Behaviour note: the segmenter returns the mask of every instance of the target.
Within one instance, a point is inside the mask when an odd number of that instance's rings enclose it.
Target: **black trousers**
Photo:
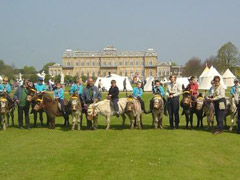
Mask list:
[[[168,103],[167,101],[168,105],[167,104],[168,108],[169,116],[170,127],[173,128],[174,126],[174,120],[175,122],[175,127],[177,127],[178,129],[179,125],[179,96],[171,98],[168,98]]]
[[[29,112],[29,105],[25,105],[27,106],[18,106],[18,125],[19,127],[23,127],[23,113],[25,117],[25,124],[26,128],[30,128]]]
[[[145,112],[145,104],[143,100],[139,97],[136,99],[138,99],[141,105],[141,109]]]
[[[226,106],[226,100],[227,99],[223,98],[221,99],[220,99],[216,101],[214,101],[214,105],[216,118],[217,124],[217,130],[218,130],[222,131],[223,129],[223,123],[225,116],[225,109],[221,110],[219,108],[219,103],[222,102],[225,104],[225,108]]]
[[[113,103],[114,111],[117,112],[119,111],[118,100],[118,98],[113,98],[115,99],[111,99]]]
[[[237,106],[238,116],[237,129],[237,133],[240,134],[240,101]]]

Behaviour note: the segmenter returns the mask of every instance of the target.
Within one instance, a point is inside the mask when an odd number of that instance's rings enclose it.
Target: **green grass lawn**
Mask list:
[[[71,131],[69,127],[62,127],[63,122],[63,118],[57,118],[57,126],[55,130],[51,130],[46,127],[42,128],[38,127],[30,130],[22,130],[9,126],[6,131],[0,131],[0,179],[46,179],[84,179],[88,180],[97,179],[187,179],[238,179],[240,170],[240,136],[234,131],[233,133],[225,132],[220,135],[214,135],[207,131],[199,129],[189,130],[184,130],[185,119],[181,116],[181,128],[177,130],[168,130],[168,117],[164,117],[164,130],[153,130],[151,126],[151,115],[143,115],[143,121],[144,125],[143,130],[129,130],[129,120],[127,119],[127,124],[125,128],[121,129],[121,118],[111,117],[111,130],[105,131],[106,122],[103,117],[99,116],[99,129],[96,131],[83,130],[79,131]],[[144,98],[147,110],[152,93],[145,93]],[[85,128],[86,121],[84,117],[83,124]],[[31,123],[33,123],[33,117],[30,115]],[[196,117],[193,124],[196,126]],[[206,126],[206,117],[203,124]],[[17,115],[14,121],[17,122]],[[103,94],[104,99],[107,94]],[[124,96],[125,92],[120,95]],[[230,121],[228,118],[228,125]]]

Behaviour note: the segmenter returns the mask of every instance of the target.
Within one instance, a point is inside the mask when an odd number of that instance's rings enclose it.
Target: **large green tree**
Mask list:
[[[235,66],[239,61],[239,54],[238,50],[236,46],[230,42],[229,42],[225,44],[218,50],[217,58],[218,60],[217,67],[220,72],[221,72],[225,71],[227,68],[231,68]]]
[[[196,57],[194,57],[192,58],[186,62],[185,66],[184,67],[184,76],[199,76],[202,70],[202,64],[200,59]]]
[[[46,64],[42,67],[41,72],[43,71],[47,74],[49,74],[49,66],[51,66],[55,64],[56,63],[52,62]]]
[[[13,67],[9,66],[11,65],[6,65],[3,60],[0,60],[0,75],[2,75],[8,77],[8,79],[15,79],[14,71]]]

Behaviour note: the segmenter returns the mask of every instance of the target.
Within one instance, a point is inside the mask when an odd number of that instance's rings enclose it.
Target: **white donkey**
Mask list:
[[[82,109],[81,102],[79,98],[80,97],[77,97],[73,96],[71,102],[72,119],[72,130],[75,130],[76,121],[78,124],[78,130],[82,129],[81,128],[82,114]]]
[[[96,103],[90,104],[88,107],[87,113],[88,115],[88,119],[91,120],[99,114],[104,115],[107,121],[107,125],[106,129],[107,131],[110,127],[110,121],[111,123],[110,117],[115,115],[112,103],[111,101],[106,99],[107,100],[103,100]],[[126,125],[125,124],[125,121],[126,117],[124,113],[125,113],[125,110],[127,102],[127,98],[120,98],[118,102],[119,110],[119,114],[121,115],[123,122],[122,121],[122,126]]]

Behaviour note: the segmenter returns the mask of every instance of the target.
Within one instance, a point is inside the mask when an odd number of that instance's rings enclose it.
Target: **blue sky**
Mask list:
[[[32,65],[39,69],[47,62],[61,62],[61,57],[66,48],[86,50],[101,50],[107,45],[113,45],[119,50],[144,50],[148,48],[154,48],[158,54],[159,61],[167,61],[172,60],[179,64],[183,64],[194,56],[198,57],[204,60],[211,55],[216,55],[218,49],[225,43],[230,41],[240,48],[240,1],[236,0],[162,0],[70,0],[0,0],[0,58],[9,64],[13,63],[18,67],[22,67],[25,65]]]

